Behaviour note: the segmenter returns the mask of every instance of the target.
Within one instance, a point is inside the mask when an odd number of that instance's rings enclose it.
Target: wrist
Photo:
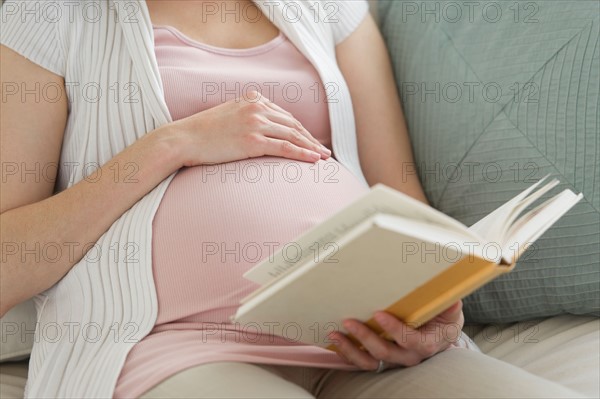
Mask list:
[[[186,147],[182,136],[174,124],[169,124],[158,128],[147,135],[154,153],[160,163],[164,165],[168,170],[167,175],[176,171],[185,165],[185,158],[184,151]]]

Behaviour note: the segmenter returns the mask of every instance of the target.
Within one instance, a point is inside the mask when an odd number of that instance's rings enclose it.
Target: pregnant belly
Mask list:
[[[261,157],[218,165],[184,168],[175,176],[165,194],[153,221],[153,269],[159,307],[157,325],[177,321],[228,323],[228,316],[235,313],[241,299],[259,286],[243,278],[243,273],[281,247],[292,244],[295,238],[369,190],[343,166],[333,159],[319,161],[315,164],[272,157]]]

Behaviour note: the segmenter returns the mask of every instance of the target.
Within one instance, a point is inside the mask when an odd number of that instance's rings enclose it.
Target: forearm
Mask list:
[[[361,139],[366,140],[365,135],[358,140],[360,162],[367,181],[371,186],[377,183],[382,183],[428,204],[427,200],[417,173],[417,166],[414,160],[410,140],[403,121],[400,114],[382,121],[382,128],[393,134],[381,134],[381,137],[371,137],[370,140],[380,140],[377,146],[361,143]]]
[[[91,175],[60,193],[38,202],[8,210],[0,215],[0,234],[2,238],[2,249],[0,289],[0,316],[15,305],[47,289],[57,282],[83,257],[85,253],[120,216],[162,181],[180,167],[175,142],[164,128],[151,132],[117,155]]]
[[[356,123],[357,139],[360,163],[367,182],[371,185],[382,183],[427,203],[427,199],[421,187],[413,157],[411,145],[399,98],[387,49],[375,22],[369,15],[350,37],[340,44],[336,49],[338,64],[347,82],[352,99]]]

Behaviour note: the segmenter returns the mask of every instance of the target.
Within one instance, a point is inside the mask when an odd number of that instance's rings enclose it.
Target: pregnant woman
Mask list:
[[[343,327],[361,340],[361,350],[341,332],[330,335],[340,353],[270,334],[268,330],[250,331],[229,321],[240,300],[258,287],[241,276],[253,265],[367,191],[369,185],[381,182],[426,202],[412,165],[412,153],[386,50],[365,1],[266,1],[137,0],[88,2],[6,1],[2,13],[2,165],[17,165],[2,180],[2,242],[22,242],[25,248],[70,248],[56,256],[2,256],[1,315],[22,301],[35,297],[39,315],[38,336],[31,358],[26,396],[33,397],[334,397],[372,397],[517,396],[538,386],[542,397],[551,394],[536,378],[482,354],[465,335],[442,333],[462,330],[463,318],[460,301],[418,331],[382,311],[374,315],[395,341],[384,341],[358,320],[345,320]],[[75,339],[63,333],[58,340],[44,339],[41,324],[74,325]],[[494,376],[483,388],[475,388],[479,370],[488,370]],[[99,326],[95,340],[89,338],[89,325]]]

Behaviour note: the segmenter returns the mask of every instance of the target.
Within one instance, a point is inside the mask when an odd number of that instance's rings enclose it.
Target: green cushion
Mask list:
[[[600,45],[599,41],[600,7],[597,1],[424,2],[379,0],[380,26],[391,55],[416,158],[418,171],[428,197],[434,207],[469,226],[546,174],[551,174],[562,182],[551,194],[565,188],[584,193],[585,198],[543,236],[524,254],[514,270],[480,289],[463,301],[468,322],[510,322],[565,313],[600,315],[600,110],[599,97]]]

